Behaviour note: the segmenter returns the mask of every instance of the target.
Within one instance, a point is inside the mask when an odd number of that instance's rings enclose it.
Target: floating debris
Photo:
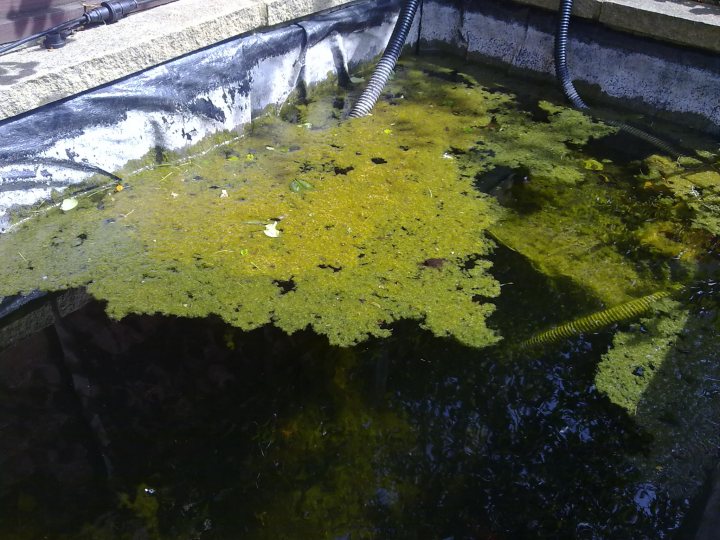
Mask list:
[[[595,171],[600,171],[604,170],[604,166],[603,163],[593,159],[588,159],[583,162],[584,169]]]
[[[60,209],[65,212],[66,212],[75,208],[78,206],[78,200],[75,198],[68,198],[63,200],[60,206]]]
[[[280,231],[276,228],[278,223],[277,221],[273,221],[268,224],[266,224],[263,233],[267,236],[272,238],[276,238],[280,236]]]

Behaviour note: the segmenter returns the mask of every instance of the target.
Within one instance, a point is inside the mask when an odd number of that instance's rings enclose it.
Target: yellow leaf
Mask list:
[[[593,159],[589,159],[584,161],[584,168],[588,170],[601,171],[604,169],[604,165],[600,162]]]

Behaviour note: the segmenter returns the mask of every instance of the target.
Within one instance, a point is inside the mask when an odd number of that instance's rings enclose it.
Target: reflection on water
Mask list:
[[[163,163],[114,192],[83,200],[74,213],[43,213],[41,233],[26,226],[0,244],[8,269],[1,287],[15,292],[44,285],[54,291],[3,323],[0,362],[0,537],[77,539],[392,538],[508,539],[525,538],[667,538],[677,533],[717,456],[720,379],[717,306],[720,176],[710,154],[675,162],[660,156],[610,151],[613,129],[554,103],[552,89],[534,88],[506,93],[512,81],[481,68],[407,61],[373,116],[350,128],[338,122],[346,96],[325,95],[283,111],[301,127],[272,120],[252,127],[246,139],[226,141],[193,158]],[[520,348],[545,330],[584,317],[593,322],[592,331],[562,333],[564,339]],[[101,299],[70,310],[62,290],[82,284]],[[652,297],[631,313],[612,307]],[[281,236],[262,234],[274,222]],[[307,146],[285,144],[288,133]],[[173,215],[159,211],[177,203]]]
[[[24,539],[50,532],[50,538],[517,538],[657,538],[676,527],[686,507],[643,479],[634,459],[648,451],[650,439],[622,411],[597,392],[593,379],[595,366],[610,340],[610,333],[570,341],[544,353],[514,359],[501,348],[478,350],[435,337],[411,323],[397,325],[392,338],[347,349],[329,346],[326,339],[305,331],[289,337],[271,326],[246,334],[217,321],[133,316],[121,322],[108,320],[96,302],[63,319],[60,332],[50,329],[1,355],[0,366],[7,373],[15,362],[24,363],[4,401],[11,406],[3,416],[3,440],[7,443],[2,508],[2,528]],[[518,321],[496,319],[506,329],[580,297],[581,293],[566,283],[548,282],[512,251],[498,250],[495,271],[498,280],[521,279],[538,297],[509,292],[504,298],[522,313]],[[77,412],[59,366],[68,365],[92,381],[82,398],[85,412]]]
[[[644,447],[636,428],[592,388],[593,345],[579,341],[556,356],[509,362],[489,350],[482,352],[435,338],[411,324],[399,325],[392,339],[349,349],[330,348],[325,339],[306,332],[289,337],[269,327],[244,335],[216,321],[137,318],[118,323],[105,319],[100,305],[93,304],[67,318],[64,324],[83,340],[77,350],[47,333],[2,357],[3,367],[30,350],[44,349],[48,357],[26,362],[32,380],[51,376],[59,354],[77,357],[94,382],[86,411],[97,411],[96,425],[84,430],[85,419],[75,416],[65,388],[25,403],[43,384],[24,380],[24,391],[8,398],[16,413],[5,418],[4,437],[32,446],[24,468],[18,447],[7,464],[14,471],[3,493],[2,527],[29,539],[43,532],[68,530],[67,538],[136,538],[141,529],[147,537],[192,538],[339,538],[416,537],[507,538],[565,535],[582,530],[602,535],[653,529],[665,522],[668,500],[659,494],[650,511],[639,503],[637,476],[625,456]],[[93,470],[97,451],[105,453],[111,475],[104,483]],[[96,520],[82,535],[75,529],[81,519]],[[45,433],[24,431],[44,417]],[[53,467],[42,464],[53,455]]]

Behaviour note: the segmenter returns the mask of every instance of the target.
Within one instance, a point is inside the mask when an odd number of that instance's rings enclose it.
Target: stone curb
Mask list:
[[[573,7],[573,15],[597,21],[618,30],[680,45],[702,49],[720,54],[720,6],[698,3],[691,0],[575,0]],[[558,10],[559,0],[513,0],[516,2],[556,11]]]

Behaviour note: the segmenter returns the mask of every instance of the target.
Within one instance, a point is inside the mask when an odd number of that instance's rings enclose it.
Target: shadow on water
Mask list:
[[[158,317],[130,317],[121,322],[107,320],[100,303],[92,303],[61,321],[62,330],[39,333],[0,355],[5,407],[2,417],[4,474],[1,487],[0,533],[18,538],[526,538],[653,538],[676,517],[670,499],[656,492],[651,513],[637,504],[638,470],[630,458],[646,450],[648,441],[628,417],[596,392],[592,378],[599,356],[608,346],[610,334],[572,340],[546,352],[510,358],[502,346],[480,351],[434,337],[411,323],[396,324],[393,337],[346,349],[329,346],[325,339],[307,331],[288,336],[270,326],[246,334],[213,319],[193,320]],[[513,251],[498,249],[494,273],[507,290],[494,323],[507,335],[521,334],[545,312],[576,309],[584,293],[561,281],[547,282]],[[103,453],[110,473],[106,480],[96,471],[97,453]],[[82,415],[71,401],[75,392],[83,400]],[[70,370],[75,389],[62,377],[62,366]],[[527,290],[539,291],[532,301]]]

